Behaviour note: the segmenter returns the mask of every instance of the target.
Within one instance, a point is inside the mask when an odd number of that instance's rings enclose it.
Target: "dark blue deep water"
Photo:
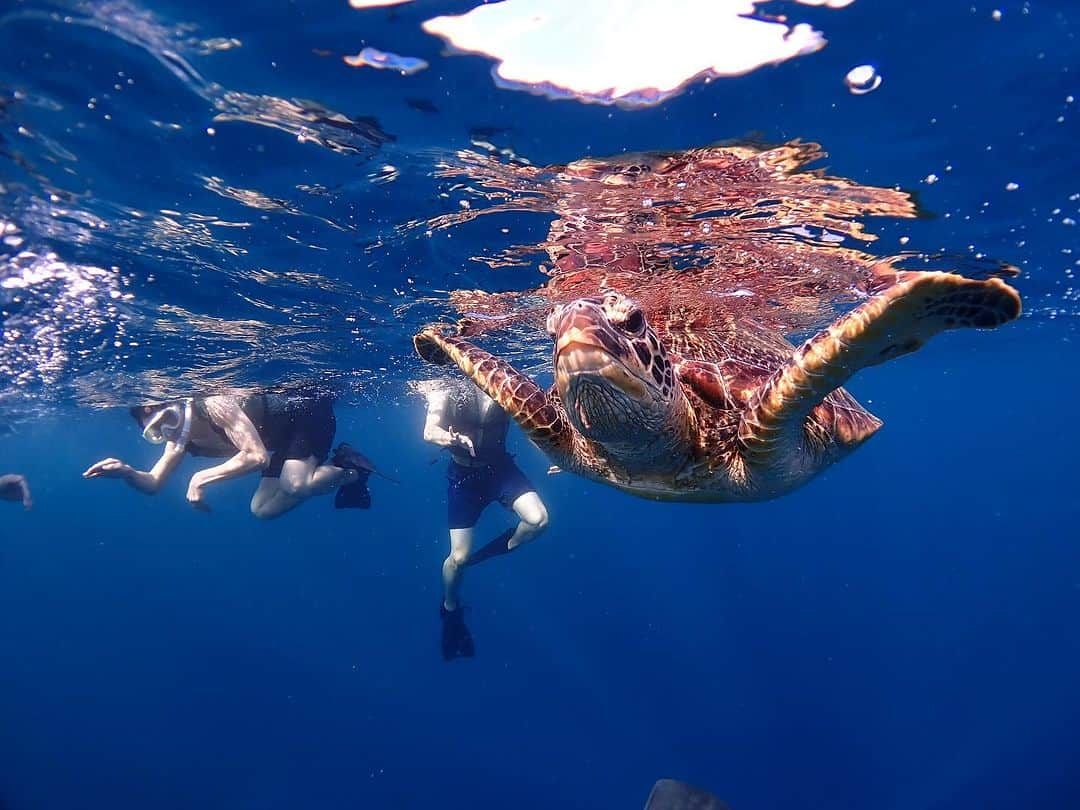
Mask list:
[[[700,83],[653,109],[627,110],[497,88],[486,58],[450,55],[419,23],[474,4],[419,2],[391,10],[353,11],[344,0],[245,3],[0,0],[0,310],[0,473],[23,472],[34,489],[35,509],[0,502],[0,805],[7,810],[98,808],[640,808],[654,779],[670,775],[711,788],[737,810],[810,807],[913,810],[1080,807],[1080,532],[1077,327],[1080,201],[1080,7],[1069,1],[988,4],[859,0],[843,11],[774,4],[827,34],[821,52],[739,77]],[[689,148],[742,137],[821,142],[830,174],[916,191],[926,218],[868,223],[884,245],[998,258],[1019,266],[1025,316],[997,331],[943,334],[916,355],[863,372],[847,387],[887,423],[871,443],[794,494],[760,505],[653,504],[568,475],[545,476],[548,462],[515,431],[511,446],[548,505],[552,525],[534,546],[470,572],[465,588],[477,658],[445,664],[438,654],[439,567],[446,552],[444,459],[419,439],[425,411],[405,383],[426,373],[409,339],[422,322],[445,315],[448,289],[525,290],[543,281],[536,265],[496,270],[471,258],[543,238],[550,216],[506,213],[443,230],[401,226],[460,210],[469,192],[432,172],[458,150],[509,149],[539,165],[636,150]],[[167,396],[316,379],[338,391],[338,436],[361,447],[401,484],[374,478],[371,512],[336,511],[321,498],[272,523],[249,515],[250,478],[209,489],[212,515],[193,511],[183,499],[192,459],[156,498],[79,475],[93,461],[113,454],[145,470],[156,458],[122,407]],[[430,68],[413,76],[344,66],[340,58],[368,45],[428,60]],[[841,77],[859,63],[875,63],[885,82],[870,95],[850,95]],[[509,517],[493,507],[480,522],[481,538],[503,530]]]

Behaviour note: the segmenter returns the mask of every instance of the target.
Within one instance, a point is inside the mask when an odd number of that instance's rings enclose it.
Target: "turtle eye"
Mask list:
[[[627,331],[639,335],[644,332],[645,324],[645,319],[641,309],[635,309],[623,320],[622,327]]]

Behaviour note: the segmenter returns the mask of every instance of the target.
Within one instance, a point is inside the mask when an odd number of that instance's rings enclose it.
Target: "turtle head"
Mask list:
[[[556,386],[572,424],[584,437],[603,444],[640,446],[648,443],[647,437],[668,430],[681,391],[675,383],[673,368],[660,341],[638,303],[618,293],[609,293],[602,297],[584,298],[556,307],[547,320],[548,333],[554,338],[554,370]]]

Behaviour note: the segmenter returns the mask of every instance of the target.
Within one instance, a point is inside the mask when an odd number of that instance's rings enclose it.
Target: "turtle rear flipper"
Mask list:
[[[960,328],[994,328],[1018,317],[1022,309],[1018,293],[999,279],[973,280],[945,272],[907,272],[899,275],[896,283],[873,296],[803,344],[786,363],[774,372],[751,399],[743,412],[739,436],[750,463],[767,463],[774,452],[789,447],[788,440],[798,437],[807,415],[831,392],[840,387],[861,368],[875,365],[914,351],[939,332]]]
[[[504,409],[538,447],[562,462],[568,451],[571,440],[571,432],[560,403],[514,367],[461,337],[446,335],[430,325],[414,336],[414,345],[418,354],[426,361],[438,364],[456,364],[467,377]]]

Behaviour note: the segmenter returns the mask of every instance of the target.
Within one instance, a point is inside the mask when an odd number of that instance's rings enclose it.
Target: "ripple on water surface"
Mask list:
[[[524,367],[543,367],[549,350],[539,320],[548,299],[535,293],[547,275],[585,269],[648,275],[635,290],[667,289],[662,273],[679,273],[683,289],[793,336],[813,329],[867,292],[868,267],[937,266],[980,275],[1004,270],[970,231],[989,203],[939,202],[963,178],[951,163],[920,167],[925,201],[940,207],[943,238],[929,255],[909,193],[825,175],[812,165],[823,154],[814,144],[749,144],[602,160],[571,152],[546,165],[535,158],[525,123],[451,118],[439,96],[447,79],[477,63],[447,54],[420,27],[427,14],[419,5],[411,40],[389,25],[363,64],[390,70],[351,70],[343,60],[366,43],[299,25],[281,56],[308,60],[314,79],[265,68],[266,44],[168,19],[129,2],[25,2],[0,18],[0,46],[20,55],[15,68],[0,66],[0,194],[5,401],[118,403],[207,389],[287,382],[302,374],[339,380],[347,392],[396,392],[418,370],[409,339],[420,323],[467,313]],[[554,66],[576,76],[553,75],[542,62],[547,37],[573,35],[595,43],[585,22],[611,16],[616,3],[551,4],[519,41],[476,46],[502,60],[495,79],[504,86],[625,107],[667,103],[697,78],[731,74],[821,47],[820,35],[797,22],[764,19],[773,3],[712,3],[710,14],[748,5],[756,16],[734,18],[739,31],[788,32],[778,42],[793,52],[745,60],[741,67],[705,60],[692,71],[667,59],[663,25],[653,26],[636,67],[666,71],[638,82],[611,60],[624,84],[590,72],[597,50],[563,41],[578,58]],[[1047,322],[1078,312],[1073,245],[1078,195],[1041,200],[1034,172],[1003,164],[991,184],[1015,211],[1007,258],[1038,274],[1047,288],[1028,311]],[[490,37],[484,15],[521,14],[529,0],[512,0],[430,23],[443,36]],[[873,106],[902,82],[902,67],[890,66],[887,84],[860,73],[857,86],[877,89],[871,98],[854,100],[843,86],[843,70],[876,54],[863,50],[821,81],[847,103]],[[513,103],[541,105],[549,118],[576,107],[494,89],[483,72],[482,84]],[[1057,97],[1049,124],[1068,122],[1075,106],[1071,92]],[[359,32],[381,12],[340,10]],[[621,128],[649,114],[578,108],[616,117]],[[1024,264],[1035,241],[1045,248],[1039,266]],[[400,131],[400,122],[418,120],[425,138]],[[815,15],[825,30],[849,11]],[[630,25],[631,16],[616,14],[606,25]],[[644,13],[660,6],[644,1],[630,5]],[[421,55],[433,68],[415,73]],[[620,48],[632,39],[607,37]]]

